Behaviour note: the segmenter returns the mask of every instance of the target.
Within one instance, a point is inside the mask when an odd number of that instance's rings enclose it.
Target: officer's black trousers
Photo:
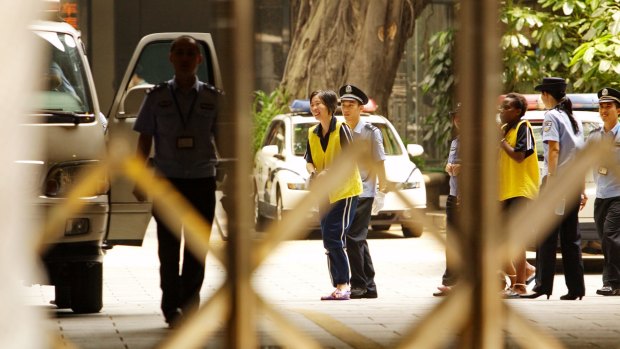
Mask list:
[[[347,256],[348,254],[351,273],[351,287],[367,290],[369,292],[377,293],[376,286],[374,280],[375,272],[367,241],[368,230],[368,226],[370,222],[372,208],[374,197],[359,197],[355,215],[349,231],[346,236]]]
[[[533,289],[535,292],[552,295],[555,272],[557,241],[559,236],[566,285],[570,294],[577,296],[585,296],[584,271],[581,250],[581,237],[578,225],[578,200],[567,200],[564,217],[559,226],[550,233],[538,247],[536,257],[536,285]]]
[[[620,197],[613,197],[611,198],[596,198],[594,205],[594,216],[597,232],[601,241],[604,261],[602,277],[604,286],[610,286],[613,288],[620,288]]]
[[[157,222],[158,252],[160,263],[160,286],[162,290],[161,308],[167,321],[172,321],[177,309],[182,309],[185,314],[195,311],[199,305],[199,293],[203,282],[205,271],[204,265],[206,255],[196,256],[186,246],[183,250],[183,262],[181,271],[179,273],[179,266],[181,249],[180,240],[173,231],[180,232],[182,226],[178,216],[172,225],[164,223],[158,212],[159,207],[156,201],[154,211],[154,216]],[[215,208],[215,177],[194,179],[187,179],[167,178],[171,183],[193,206],[211,225],[213,220]]]

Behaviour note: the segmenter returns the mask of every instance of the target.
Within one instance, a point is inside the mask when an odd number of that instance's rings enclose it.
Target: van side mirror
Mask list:
[[[277,155],[278,153],[278,146],[276,145],[265,145],[261,150],[262,154],[266,157],[273,157]]]
[[[423,154],[424,153],[424,149],[421,145],[417,144],[408,144],[407,146],[407,150],[409,154],[413,157],[415,157]]]
[[[126,93],[120,103],[118,112],[116,116],[117,119],[133,118],[137,117],[140,107],[146,95],[146,92],[155,85],[149,84],[142,84],[135,86],[131,87]]]

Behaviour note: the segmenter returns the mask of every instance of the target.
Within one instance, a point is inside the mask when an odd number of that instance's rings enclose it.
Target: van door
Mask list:
[[[207,33],[160,33],[147,35],[140,41],[132,56],[124,76],[119,87],[108,115],[108,144],[121,142],[132,151],[136,149],[139,134],[132,130],[143,99],[148,89],[157,84],[170,80],[174,76],[174,71],[169,59],[169,51],[171,42],[181,35],[190,35],[199,42],[204,59],[197,73],[200,80],[211,84],[222,89],[219,67],[211,35]],[[110,202],[110,220],[106,240],[108,245],[141,245],[151,216],[152,202],[139,202],[133,195],[134,183],[123,176],[116,176],[111,183]]]

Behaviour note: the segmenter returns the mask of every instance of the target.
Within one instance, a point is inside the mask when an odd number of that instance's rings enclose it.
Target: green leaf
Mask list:
[[[587,49],[583,56],[583,58],[584,62],[588,63],[592,63],[593,58],[595,53],[595,51],[594,47],[591,47]]]
[[[528,38],[521,34],[518,34],[518,38],[521,45],[525,47],[529,47],[530,46],[530,42],[529,42]]]
[[[620,57],[620,45],[614,45],[614,54],[616,57]]]
[[[562,6],[564,14],[567,16],[571,15],[573,13],[574,7],[574,3],[571,1],[567,1],[565,2],[564,2],[563,6]]]
[[[600,61],[598,70],[602,73],[607,72],[611,67],[611,61],[604,59]]]
[[[612,35],[618,35],[619,32],[620,34],[620,11],[616,11],[612,16],[613,22],[611,22],[609,26],[609,30]]]
[[[590,2],[590,6],[591,10],[597,10],[599,8],[599,4],[600,4],[599,0],[591,0]]]
[[[518,48],[519,46],[519,41],[517,37],[518,36],[513,35],[513,37],[512,35],[510,39],[511,43],[511,46],[514,48]]]
[[[521,31],[525,22],[525,19],[523,18],[519,18],[516,23],[515,27],[517,31]]]
[[[597,51],[604,53],[609,51],[610,49],[610,47],[602,43],[599,43],[594,46]]]
[[[613,70],[616,74],[620,74],[620,63],[615,63],[613,66]]]

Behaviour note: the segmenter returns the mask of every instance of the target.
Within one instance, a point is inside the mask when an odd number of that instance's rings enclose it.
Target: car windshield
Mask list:
[[[45,47],[43,52],[47,54],[48,60],[36,94],[35,110],[83,113],[93,114],[92,100],[85,73],[85,68],[74,37],[68,34],[48,31],[36,31],[35,33]]]
[[[539,161],[544,161],[544,152],[542,138],[542,121],[530,121],[533,130],[537,151]],[[583,122],[584,138],[587,140],[591,132],[599,127],[599,124],[592,122]]]
[[[308,133],[308,129],[317,123],[299,123],[294,125],[293,140],[292,139],[293,151],[296,156],[303,156],[306,150],[307,139]],[[383,136],[383,143],[386,156],[387,155],[402,155],[402,150],[397,140],[397,137],[387,125],[383,123],[373,123],[381,132]]]

